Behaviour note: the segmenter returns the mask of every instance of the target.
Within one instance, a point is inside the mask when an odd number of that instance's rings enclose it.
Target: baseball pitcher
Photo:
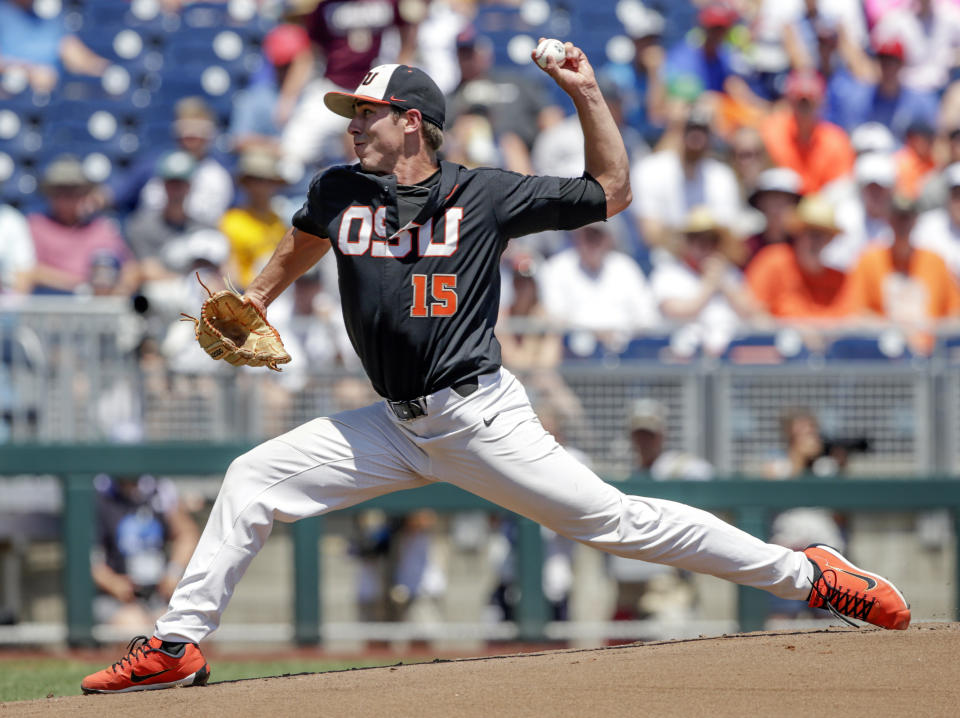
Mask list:
[[[324,101],[332,112],[347,117],[358,164],[331,168],[313,179],[307,199],[275,253],[243,297],[255,322],[264,321],[269,304],[330,250],[336,255],[345,322],[352,342],[382,402],[312,421],[264,443],[232,461],[197,548],[152,637],[138,637],[117,663],[82,680],[83,692],[120,692],[206,683],[211,672],[198,644],[215,631],[238,581],[269,535],[275,519],[290,522],[336,510],[386,493],[442,481],[454,484],[580,542],[614,554],[706,573],[888,628],[905,629],[911,620],[908,603],[888,580],[852,565],[831,548],[817,544],[801,552],[768,544],[703,511],[674,502],[625,495],[572,458],[539,423],[520,381],[503,368],[494,332],[500,293],[499,258],[509,238],[546,230],[571,229],[611,217],[630,204],[629,167],[622,139],[599,91],[591,65],[581,50],[567,42],[561,63],[551,56],[543,70],[573,99],[585,138],[585,174],[577,178],[526,176],[491,168],[470,169],[437,159],[445,116],[445,97],[426,73],[406,65],[381,65],[370,70],[354,93],[329,92]],[[214,342],[217,357],[237,362],[229,347],[243,343],[243,331],[220,323],[226,339]],[[235,324],[245,313],[233,306],[223,322]],[[268,337],[269,325],[248,329]]]

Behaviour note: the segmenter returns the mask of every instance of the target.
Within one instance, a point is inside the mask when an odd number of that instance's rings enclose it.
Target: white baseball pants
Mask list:
[[[449,482],[544,525],[562,535],[616,555],[665,564],[768,590],[781,598],[806,599],[811,588],[812,566],[803,554],[759,540],[704,511],[675,502],[626,495],[572,458],[541,426],[519,381],[507,369],[479,377],[479,389],[465,398],[447,388],[425,398],[428,414],[406,422],[398,419],[384,402],[309,422],[252,449],[231,463],[198,545],[169,604],[168,612],[158,620],[155,635],[164,640],[199,642],[215,630],[239,579],[269,536],[275,519],[290,522],[343,508],[389,492],[422,486],[435,481]]]

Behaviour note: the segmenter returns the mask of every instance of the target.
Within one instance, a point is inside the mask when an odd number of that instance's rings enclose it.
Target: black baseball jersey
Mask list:
[[[348,334],[377,393],[394,401],[417,398],[477,375],[498,369],[501,363],[500,348],[493,331],[498,317],[500,285],[499,258],[509,238],[551,229],[571,229],[606,218],[606,202],[602,186],[588,175],[578,178],[537,177],[488,168],[469,169],[443,160],[438,176],[426,184],[428,191],[418,214],[402,228],[399,223],[396,175],[376,175],[362,171],[359,165],[333,167],[312,179],[306,203],[292,218],[295,228],[330,240],[337,259],[342,307]]]

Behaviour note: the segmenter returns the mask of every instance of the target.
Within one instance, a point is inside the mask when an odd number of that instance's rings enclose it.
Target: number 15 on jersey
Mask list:
[[[454,315],[458,307],[458,296],[456,292],[457,282],[457,276],[453,274],[413,274],[411,278],[413,290],[413,299],[410,313],[410,317],[445,317]],[[428,289],[431,300],[428,305]]]

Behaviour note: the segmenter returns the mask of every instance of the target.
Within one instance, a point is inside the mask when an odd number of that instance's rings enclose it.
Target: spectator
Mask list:
[[[823,79],[814,71],[792,71],[787,79],[785,91],[791,109],[772,114],[764,122],[761,128],[768,154],[775,165],[788,167],[798,173],[802,179],[801,193],[806,194],[817,191],[829,182],[843,176],[852,170],[854,154],[848,138],[841,128],[822,119],[820,113],[825,91]]]
[[[763,229],[745,240],[745,265],[749,263],[765,246],[789,242],[788,223],[801,197],[799,193],[801,179],[794,171],[787,168],[770,168],[760,174],[755,187],[748,199],[750,205],[760,212],[763,218]]]
[[[949,189],[947,185],[946,168],[952,164],[960,162],[960,125],[950,127],[944,134],[942,168],[927,175],[921,189],[918,201],[920,212],[945,207],[948,201]]]
[[[136,271],[132,256],[113,222],[90,212],[90,198],[96,187],[87,175],[81,163],[74,156],[62,155],[53,160],[44,173],[41,188],[49,204],[49,214],[30,214],[28,223],[33,240],[37,263],[34,274],[35,293],[73,293],[85,287],[89,281],[94,255],[98,252],[110,252],[120,260],[123,266],[124,278],[117,286],[117,294],[128,294],[132,292],[136,279]]]
[[[426,13],[425,3],[420,0],[326,0],[318,4],[303,20],[312,43],[313,54],[322,62],[322,75],[314,78],[312,63],[297,62],[297,70],[288,74],[281,88],[281,102],[291,108],[296,98],[300,99],[283,129],[281,141],[284,155],[306,165],[343,157],[348,147],[344,140],[347,120],[327,110],[322,97],[329,91],[355,92],[370,68],[381,63],[395,61],[405,65],[413,63],[417,26]],[[400,37],[400,47],[396,57],[381,57],[384,34],[391,29],[396,29]],[[352,157],[352,150],[345,156]]]
[[[161,280],[176,275],[161,260],[162,252],[175,239],[203,227],[188,215],[185,204],[196,168],[196,162],[192,155],[182,150],[175,150],[164,155],[157,164],[155,174],[163,183],[165,202],[161,208],[142,208],[129,217],[125,226],[126,237],[140,264],[143,281]]]
[[[34,247],[27,221],[20,212],[11,206],[0,204],[0,240],[0,294],[29,294],[32,288],[34,264],[36,260]]]
[[[631,444],[634,456],[633,478],[650,478],[658,481],[675,479],[694,480],[709,480],[714,478],[714,471],[709,462],[695,455],[676,450],[664,451],[667,428],[667,410],[664,404],[654,399],[645,398],[634,401],[631,407],[628,423]]]
[[[614,235],[618,223],[609,221],[594,223],[573,231],[573,247],[557,254],[544,264],[541,285],[544,305],[550,317],[568,327],[592,330],[601,334],[607,342],[615,344],[639,330],[653,325],[657,320],[657,312],[642,271],[630,257],[614,249],[616,242]]]
[[[862,252],[870,242],[889,244],[893,234],[889,224],[891,203],[895,182],[895,165],[892,156],[878,153],[869,153],[858,157],[855,164],[854,176],[858,190],[857,195],[844,200],[837,206],[836,219],[842,231],[841,235],[829,244],[822,256],[824,263],[843,272],[850,272]]]
[[[670,49],[667,55],[665,71],[668,85],[680,78],[696,78],[705,92],[724,93],[736,98],[752,95],[746,83],[733,69],[733,52],[725,42],[731,29],[739,19],[737,13],[729,3],[710,0],[698,12],[698,23],[702,36],[702,42],[696,42],[701,38],[700,34],[690,33]]]
[[[561,348],[559,338],[555,333],[546,330],[547,313],[540,301],[536,276],[538,267],[538,261],[528,254],[516,253],[511,262],[512,301],[501,313],[500,318],[502,323],[497,332],[504,364],[512,370],[548,369],[557,366],[561,357]],[[510,326],[511,320],[544,324],[539,328],[532,326],[525,326],[516,331]]]
[[[960,278],[960,163],[953,163],[943,170],[943,179],[947,189],[947,200],[944,207],[931,210],[924,213],[919,217],[914,233],[916,240],[916,247],[932,251],[940,255],[946,262],[955,278]]]
[[[842,126],[849,130],[866,122],[877,122],[887,127],[900,142],[904,140],[907,128],[916,123],[923,123],[932,127],[936,124],[938,112],[938,101],[936,93],[912,89],[903,85],[901,76],[904,65],[904,48],[900,40],[888,40],[877,44],[875,49],[879,71],[877,83],[859,83],[851,87],[841,100],[843,104],[840,110]]]
[[[634,56],[630,63],[609,63],[601,69],[600,75],[615,82],[623,94],[625,124],[638,131],[646,142],[653,144],[662,132],[666,118],[666,89],[664,81],[664,68],[665,56],[662,44],[662,38],[665,22],[663,16],[653,10],[638,4],[624,12],[623,21],[626,32],[634,42]]]
[[[611,556],[608,560],[610,575],[618,584],[613,620],[635,620],[643,618],[655,618],[663,620],[688,619],[696,601],[696,589],[689,573],[657,564]],[[714,468],[702,458],[679,450],[664,451],[668,426],[666,406],[657,399],[643,398],[634,401],[631,406],[627,424],[634,461],[633,478],[647,478],[657,480],[709,480],[714,478]]]
[[[843,121],[842,113],[847,95],[857,87],[857,81],[851,70],[842,59],[839,51],[841,30],[835,18],[820,16],[812,27],[816,37],[816,53],[812,67],[824,78],[825,90],[823,113],[824,119],[836,125],[842,125]],[[856,55],[862,55],[865,61],[869,62],[864,53],[858,50]]]
[[[800,200],[789,228],[790,242],[767,246],[761,250],[747,268],[746,277],[750,289],[769,314],[783,319],[816,319],[841,317],[850,313],[849,302],[842,293],[845,277],[842,272],[824,265],[821,256],[823,250],[841,230],[835,222],[833,208],[818,196],[812,195]]]
[[[95,602],[96,621],[129,629],[149,626],[163,611],[187,564],[199,538],[199,529],[179,498],[174,483],[168,479],[156,479],[150,475],[110,477],[101,474],[94,480],[97,491],[97,542],[94,549],[91,568],[94,582],[100,593]]]
[[[312,63],[309,35],[302,26],[291,24],[282,24],[272,29],[263,39],[263,54],[270,65],[271,73],[262,80],[237,93],[234,98],[229,133],[234,151],[241,152],[253,146],[279,147],[281,128],[294,109],[298,98],[294,97],[289,103],[279,93],[295,63]]]
[[[187,97],[178,101],[174,109],[175,119],[170,129],[176,142],[176,149],[181,149],[193,157],[197,165],[185,206],[190,219],[215,228],[232,201],[234,189],[231,176],[213,150],[217,129],[213,114],[206,102],[200,97]],[[163,179],[155,176],[157,155],[145,155],[131,170],[111,184],[109,200],[121,215],[126,215],[142,206],[151,209],[161,209],[165,203]]]
[[[272,202],[285,183],[275,156],[262,150],[249,150],[240,157],[238,169],[238,182],[246,197],[245,205],[227,210],[220,224],[220,229],[230,242],[229,274],[237,281],[240,288],[245,288],[270,257],[287,230],[287,225],[272,208]]]
[[[917,200],[922,188],[936,168],[937,164],[934,155],[934,128],[921,121],[912,124],[907,128],[904,146],[896,152],[894,159],[896,164],[896,189],[899,194]]]
[[[897,142],[888,128],[878,122],[869,122],[856,127],[850,135],[850,142],[856,157],[871,153],[877,153],[885,155],[893,155],[897,148]],[[834,205],[838,206],[846,200],[858,197],[861,192],[852,171],[826,184],[819,193]]]
[[[917,209],[914,201],[904,197],[894,199],[891,223],[894,237],[889,247],[873,247],[864,253],[850,277],[852,300],[857,308],[868,313],[886,317],[913,330],[925,329],[931,321],[960,314],[960,290],[944,261],[937,253],[915,247],[912,235],[917,217]],[[932,348],[932,336],[925,332],[912,335],[911,342],[916,351],[927,354]]]
[[[809,0],[760,0],[753,26],[755,38],[761,42],[783,44],[786,27],[802,25],[805,18],[812,17],[814,22],[825,22],[835,27],[839,38],[839,46],[844,62],[852,72],[861,73],[857,63],[862,57],[867,38],[867,30],[863,15],[862,0],[817,0],[815,11],[811,11]]]
[[[805,408],[786,411],[781,422],[781,429],[786,445],[786,456],[769,464],[766,470],[767,477],[776,479],[801,478],[813,476],[834,476],[845,472],[849,452],[838,443],[832,446],[822,437],[817,417]],[[826,509],[805,507],[787,510],[776,515],[771,524],[771,542],[791,548],[804,548],[812,543],[825,542],[843,552],[846,541],[841,525],[842,517]],[[819,615],[819,611],[808,608],[806,602],[770,597],[771,618],[790,618]]]
[[[734,172],[739,188],[740,206],[745,208],[749,197],[753,193],[760,175],[770,165],[761,134],[754,127],[743,127],[734,132],[730,140],[730,159],[729,163]]]
[[[956,54],[960,46],[960,10],[955,3],[929,0],[913,0],[910,6],[903,5],[885,14],[875,27],[874,34],[881,39],[897,39],[902,43],[907,62],[902,75],[904,84],[916,91],[937,93],[947,86],[952,68],[956,67]]]
[[[711,114],[702,106],[696,106],[691,109],[684,125],[680,150],[666,149],[654,153],[633,164],[631,178],[634,196],[633,211],[644,241],[652,247],[667,247],[683,224],[690,209],[701,204],[708,206],[718,221],[727,226],[732,226],[738,214],[738,189],[735,175],[727,165],[709,156]]]
[[[701,206],[690,211],[683,232],[683,240],[677,258],[665,257],[655,268],[651,277],[651,289],[661,314],[668,320],[689,323],[696,328],[696,337],[711,355],[718,355],[725,349],[741,321],[756,314],[758,308],[744,287],[742,276],[731,259],[739,259],[741,245],[726,228],[717,223],[708,208]]]
[[[563,112],[550,98],[541,84],[512,71],[493,68],[493,47],[491,41],[471,27],[457,37],[457,53],[461,82],[447,100],[447,121],[455,126],[461,114],[480,114],[489,120],[504,168],[524,173],[532,173],[530,153],[539,132],[562,120]]]
[[[101,76],[109,65],[108,61],[92,52],[79,38],[67,31],[59,4],[54,6],[56,12],[38,11],[37,4],[32,0],[0,0],[0,76],[14,68],[20,68],[26,73],[28,82],[36,93],[50,93],[56,88],[61,66],[74,74]]]

